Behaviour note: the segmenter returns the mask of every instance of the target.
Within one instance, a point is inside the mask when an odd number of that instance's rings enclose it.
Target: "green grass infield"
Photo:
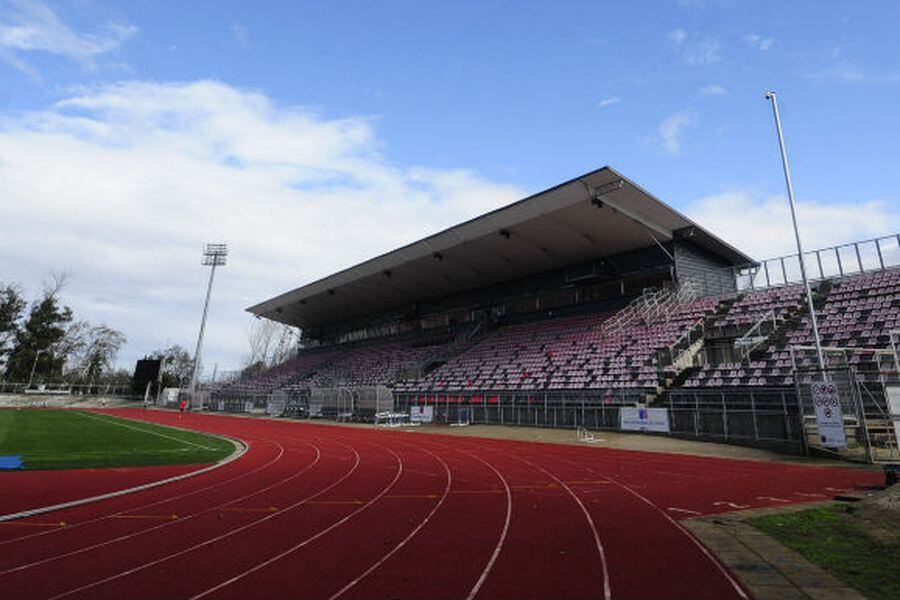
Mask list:
[[[893,535],[878,535],[843,511],[841,507],[827,506],[805,511],[760,517],[749,519],[748,523],[803,555],[807,560],[820,566],[840,580],[873,600],[900,598],[900,539]]]
[[[117,418],[104,414],[76,411],[37,409],[0,410],[0,455],[21,455],[25,469],[64,469],[212,463],[222,459],[234,451],[234,444],[228,440],[203,434]]]

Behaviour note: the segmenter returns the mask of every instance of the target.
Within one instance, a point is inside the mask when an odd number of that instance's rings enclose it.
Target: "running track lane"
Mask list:
[[[21,549],[32,560],[74,553],[24,570],[0,573],[0,588],[12,598],[116,598],[239,598],[287,595],[299,598],[605,598],[741,598],[742,591],[731,583],[730,576],[676,521],[687,516],[828,498],[841,490],[879,483],[879,474],[855,469],[823,468],[445,436],[178,413],[122,411],[118,414],[241,437],[257,449],[228,473],[202,475],[171,489],[172,499],[141,493],[117,500],[116,509],[141,516],[150,498],[193,518],[172,520],[164,529],[151,519],[111,519],[104,503],[52,515],[94,522],[66,533],[66,528],[1,545],[3,558]],[[233,510],[202,510],[234,500]],[[221,483],[207,494],[189,492]],[[107,543],[81,553],[77,549]],[[314,465],[315,447],[322,456]]]

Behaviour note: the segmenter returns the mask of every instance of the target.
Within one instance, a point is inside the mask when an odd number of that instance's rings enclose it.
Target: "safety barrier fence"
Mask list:
[[[48,383],[32,384],[0,381],[0,394],[77,395],[120,397],[131,397],[135,396],[130,385],[91,384]]]

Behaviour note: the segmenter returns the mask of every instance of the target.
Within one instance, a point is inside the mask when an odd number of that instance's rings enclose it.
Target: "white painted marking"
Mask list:
[[[196,447],[207,450],[215,450],[215,448],[186,440],[177,437],[164,434],[159,432],[130,425],[121,422],[116,418],[102,418],[97,415],[79,411],[75,413],[87,418],[133,430]],[[167,427],[164,425],[157,425],[160,427]],[[201,436],[198,432],[191,432]]]
[[[743,505],[732,502],[721,501],[717,501],[712,504],[716,506],[727,506],[734,509],[738,510],[750,508],[750,505]]]
[[[277,554],[247,570],[202,592],[191,597],[190,600],[196,600],[207,596],[242,579],[247,576],[264,568],[299,549],[326,534],[368,508],[390,491],[399,479],[403,471],[403,460],[395,453],[391,449],[385,448],[398,460],[397,472],[391,482],[375,496],[367,502],[335,523],[282,552]]]
[[[759,500],[769,501],[773,502],[782,503],[790,503],[790,501],[782,498],[766,496],[756,496],[755,498]]]
[[[446,462],[439,456],[424,448],[419,448],[423,451],[429,454],[438,460],[444,468],[446,476],[446,485],[443,493],[439,500],[420,524],[415,528],[399,543],[389,552],[365,571],[329,598],[329,600],[334,600],[343,594],[362,580],[382,565],[393,555],[398,551],[423,528],[442,505],[448,496],[450,491],[452,480],[452,475]]]
[[[152,561],[142,563],[138,566],[92,582],[53,596],[47,600],[53,600],[72,595],[77,593],[155,566],[214,543],[274,518],[327,492],[348,478],[359,467],[360,457],[356,450],[351,447],[356,459],[350,470],[340,478],[320,491],[293,504],[278,512],[273,513],[222,534],[193,545],[182,550]]]
[[[60,554],[0,571],[0,575],[21,571],[82,553],[129,539],[176,524],[176,522],[172,521],[137,531]],[[316,458],[312,463],[296,473],[254,492],[233,500],[210,507],[186,516],[177,522],[182,523],[197,517],[223,508],[250,498],[297,477],[310,469],[318,462],[321,455],[317,447],[311,444],[316,451]],[[121,513],[114,513],[103,518],[129,518],[129,516]],[[278,455],[279,459],[285,450],[279,445],[282,452]],[[129,512],[137,511],[139,508],[131,508]],[[168,500],[153,503],[159,504]]]
[[[505,489],[507,500],[507,510],[504,525],[499,539],[496,545],[492,555],[475,584],[467,596],[466,600],[472,600],[476,597],[493,566],[505,541],[510,523],[512,511],[512,496],[510,488],[507,481],[500,472],[489,463],[471,453],[461,451],[489,467],[497,475]]]
[[[594,520],[581,500],[567,484],[549,471],[527,460],[511,455],[513,459],[524,463],[543,472],[554,480],[567,491],[567,492],[575,501],[580,508],[588,523],[592,531],[595,543],[601,563],[602,571],[602,584],[605,600],[611,600],[611,587],[605,551],[603,546]]]
[[[680,513],[696,515],[701,515],[702,513],[700,512],[687,509],[684,509],[676,507],[667,507],[667,510]]]

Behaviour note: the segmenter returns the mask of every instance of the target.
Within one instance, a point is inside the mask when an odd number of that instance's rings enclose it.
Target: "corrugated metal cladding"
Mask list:
[[[735,292],[735,283],[731,268],[732,264],[719,256],[688,241],[678,239],[674,244],[674,253],[676,274],[679,281],[692,280],[698,284],[702,296],[709,296]]]

